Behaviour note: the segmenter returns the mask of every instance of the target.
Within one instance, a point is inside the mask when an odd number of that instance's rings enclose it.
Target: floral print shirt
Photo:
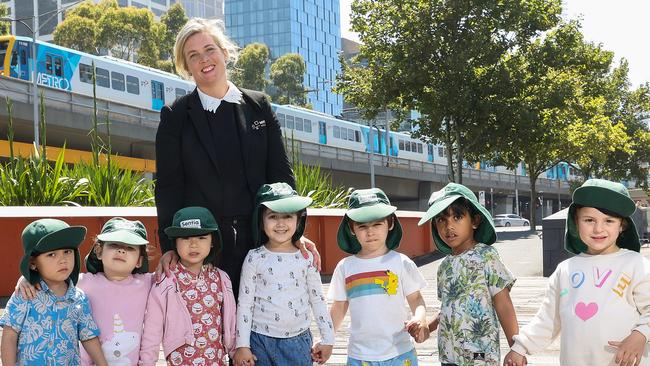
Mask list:
[[[493,306],[492,298],[501,291],[512,286],[515,280],[513,276],[501,261],[497,251],[492,247],[478,242],[474,248],[458,255],[450,255],[443,260],[438,270],[438,297],[441,302],[440,321],[438,331],[438,345],[441,363],[455,363],[460,366],[469,365],[498,365],[500,361],[499,330],[500,326],[496,312]]]
[[[192,345],[186,344],[170,353],[167,360],[168,365],[224,366],[228,365],[227,356],[223,343],[222,309],[224,296],[220,277],[217,268],[210,269],[207,265],[202,266],[201,272],[197,275],[186,269],[181,263],[171,270],[178,281],[178,286],[190,314],[196,342]]]
[[[84,293],[70,281],[65,295],[60,297],[51,292],[46,283],[42,280],[40,284],[42,291],[38,291],[34,300],[24,300],[19,293],[14,293],[7,304],[0,322],[0,326],[9,326],[18,333],[18,351],[17,360],[19,365],[37,365],[41,366],[58,365],[80,365],[79,341],[85,341],[99,336],[100,332],[92,317],[90,304]]]

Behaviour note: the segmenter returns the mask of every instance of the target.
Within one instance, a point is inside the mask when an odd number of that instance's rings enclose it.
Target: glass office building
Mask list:
[[[287,53],[299,53],[305,60],[307,67],[304,83],[308,91],[307,98],[315,110],[334,115],[340,115],[343,103],[340,95],[332,93],[331,88],[340,69],[338,53],[341,48],[340,25],[340,7],[339,0],[225,0],[225,21],[228,34],[241,48],[251,43],[260,42],[269,46],[273,60]]]

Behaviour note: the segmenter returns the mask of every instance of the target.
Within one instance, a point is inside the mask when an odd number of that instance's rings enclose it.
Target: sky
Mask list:
[[[629,63],[629,77],[632,87],[636,88],[639,84],[650,81],[650,46],[648,42],[648,30],[647,23],[650,12],[650,0],[564,0],[564,15],[572,19],[580,18],[582,23],[582,29],[587,41],[598,43],[602,43],[604,48],[615,53],[615,61],[625,57]],[[354,0],[340,0],[341,8],[341,15],[342,37],[358,41],[358,36],[349,31],[350,3]]]

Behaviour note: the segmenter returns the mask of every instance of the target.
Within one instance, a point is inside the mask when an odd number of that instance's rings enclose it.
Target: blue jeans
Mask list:
[[[309,330],[298,335],[288,338],[275,338],[259,334],[251,331],[250,342],[251,352],[257,357],[256,366],[312,366],[311,350],[312,344],[312,336]]]
[[[383,361],[367,361],[359,360],[348,357],[347,366],[417,366],[418,364],[417,355],[414,348],[412,350],[397,356],[391,359]]]

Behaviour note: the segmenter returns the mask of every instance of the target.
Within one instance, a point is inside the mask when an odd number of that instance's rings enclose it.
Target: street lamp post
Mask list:
[[[370,147],[369,156],[370,171],[371,183],[371,188],[375,188],[375,182],[374,161],[374,142],[373,129],[373,125],[372,121],[369,121],[369,149]]]

